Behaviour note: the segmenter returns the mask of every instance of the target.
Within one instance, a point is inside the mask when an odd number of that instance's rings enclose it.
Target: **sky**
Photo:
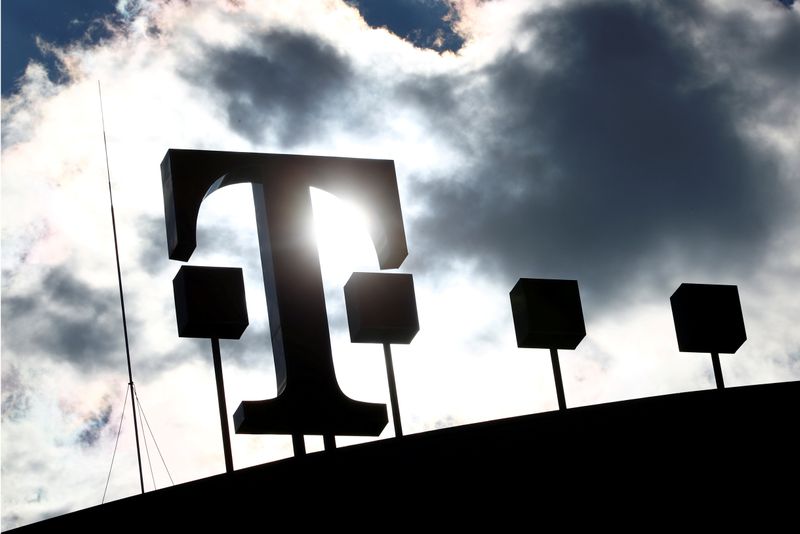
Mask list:
[[[709,355],[678,352],[668,298],[682,282],[738,285],[748,339],[735,355],[721,355],[726,386],[800,380],[800,304],[796,297],[800,275],[800,16],[792,1],[684,0],[652,4],[625,0],[579,0],[213,1],[23,2],[2,3],[2,504],[3,530],[101,503],[127,387],[97,84],[101,81],[135,383],[150,429],[143,451],[147,491],[224,472],[209,342],[177,338],[171,282],[181,263],[168,259],[159,164],[169,147],[391,159],[395,163],[410,256],[397,271],[414,274],[421,330],[411,344],[392,348],[403,428],[408,433],[557,409],[548,351],[516,348],[508,293],[520,277],[575,279],[579,285],[588,335],[575,350],[559,353],[568,407],[715,387]],[[276,394],[251,191],[244,184],[217,191],[203,202],[198,223],[198,246],[189,264],[243,267],[250,324],[241,340],[221,342],[228,409]],[[351,399],[389,404],[381,346],[350,344],[342,288],[351,272],[379,270],[366,225],[357,209],[322,191],[312,190],[337,381]],[[124,498],[140,491],[128,404],[105,500]],[[236,469],[292,456],[289,436],[232,436]],[[306,437],[309,451],[322,450],[321,437]],[[337,437],[339,447],[374,438]],[[378,440],[393,437],[391,421]]]

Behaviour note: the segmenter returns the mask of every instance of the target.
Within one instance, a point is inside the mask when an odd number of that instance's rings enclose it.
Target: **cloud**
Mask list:
[[[260,258],[257,246],[253,241],[250,232],[245,233],[230,224],[216,220],[208,223],[201,221],[197,228],[196,237],[198,248],[217,254],[224,253],[230,257],[239,258],[244,263],[238,267],[246,267],[256,272],[260,272]],[[180,263],[168,260],[167,249],[166,231],[163,216],[144,215],[140,217],[136,226],[139,239],[140,247],[136,264],[154,276],[161,274],[166,270],[177,272]]]
[[[615,2],[573,3],[543,11],[524,19],[517,31],[531,36],[531,46],[501,55],[476,75],[488,80],[460,102],[462,108],[491,110],[474,116],[469,127],[479,149],[467,155],[457,180],[447,176],[422,180],[413,188],[429,205],[428,214],[415,221],[417,257],[472,261],[500,276],[533,275],[577,277],[585,288],[609,298],[629,290],[633,276],[649,270],[655,278],[662,269],[690,263],[694,268],[727,270],[733,266],[741,273],[758,266],[769,249],[771,236],[795,205],[770,152],[740,133],[743,101],[737,99],[737,79],[709,79],[703,57],[687,42],[686,35],[660,8]],[[440,91],[440,99],[428,99],[429,117],[440,117],[452,109],[450,91]],[[468,113],[456,110],[459,122]]]
[[[89,415],[86,420],[83,426],[79,432],[77,438],[78,443],[84,447],[90,447],[96,445],[101,436],[103,431],[110,422],[113,408],[110,403],[102,407],[96,412]]]
[[[93,288],[64,267],[55,267],[47,272],[40,281],[36,291],[26,294],[3,294],[2,328],[6,332],[26,332],[26,335],[3,335],[3,349],[29,357],[44,357],[59,361],[67,361],[87,371],[117,366],[124,361],[124,348],[121,343],[121,325],[118,295],[113,290]],[[129,327],[136,327],[136,320],[131,320]]]
[[[800,85],[800,67],[794,59],[793,51],[800,45],[800,17],[785,16],[778,21],[772,33],[763,45],[763,50],[759,55],[758,60],[778,82],[787,83],[790,87]]]
[[[233,49],[209,48],[204,54],[204,61],[192,68],[187,76],[209,90],[214,100],[221,99],[225,104],[230,129],[258,142],[263,141],[267,132],[272,132],[281,144],[289,145],[325,134],[320,123],[326,118],[334,118],[343,104],[354,75],[347,59],[328,44],[314,36],[286,30],[273,30],[259,36],[251,49],[243,48]]]
[[[2,419],[12,421],[21,419],[27,415],[31,406],[31,392],[29,387],[23,382],[18,365],[9,364],[3,367],[2,378],[2,400],[1,409]]]
[[[155,216],[146,215],[141,217],[137,227],[140,238],[143,245],[140,250],[137,263],[150,274],[153,275],[166,268],[169,264],[165,259],[167,247],[166,233],[163,220]]]

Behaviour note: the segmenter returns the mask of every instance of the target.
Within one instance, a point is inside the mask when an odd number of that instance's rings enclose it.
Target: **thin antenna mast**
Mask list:
[[[142,494],[146,491],[144,489],[142,463],[138,433],[138,427],[135,402],[135,395],[128,336],[122,281],[118,245],[112,189],[110,175],[110,167],[108,157],[107,144],[100,82],[98,79],[98,90],[100,105],[105,155],[107,170],[107,175],[109,194],[116,263],[123,328],[127,361],[127,366],[129,378],[130,395],[132,406],[136,445],[141,490]]]

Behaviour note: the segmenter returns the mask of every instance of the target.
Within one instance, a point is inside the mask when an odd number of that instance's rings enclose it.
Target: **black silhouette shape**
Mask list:
[[[360,273],[353,273],[344,287],[346,305],[351,341],[355,343],[383,343],[396,438],[403,436],[390,343],[410,344],[419,330],[419,323],[412,274]]]
[[[173,281],[178,331],[180,337],[230,339],[239,339],[249,324],[245,298],[242,270],[238,268],[208,267],[189,266],[184,265],[179,270]]]
[[[557,349],[575,349],[586,334],[577,280],[529,279],[521,278],[510,292],[511,305],[518,348],[550,348],[559,409],[566,410],[566,404]]]
[[[737,285],[719,285],[682,283],[670,298],[679,350],[683,352],[711,352],[716,384],[719,389],[725,388],[718,353],[735,353],[747,339]]]
[[[353,201],[368,212],[371,222],[371,234],[382,269],[399,267],[408,254],[393,161],[305,156],[183,150],[169,150],[161,164],[169,254],[171,259],[188,260],[196,245],[196,223],[199,209],[204,197],[220,187],[238,183],[252,183],[278,388],[278,398],[242,402],[234,414],[235,432],[292,434],[296,453],[304,452],[302,434],[341,435],[379,435],[387,421],[386,405],[359,402],[344,396],[336,380],[332,360],[326,308],[317,248],[312,236],[312,214],[309,187],[316,187]]]
[[[242,269],[236,268],[182,266],[173,281],[179,337],[210,338],[215,372],[226,472],[233,472],[233,465],[219,343],[219,339],[239,339],[249,323],[247,312]]]
[[[413,276],[409,274],[368,273],[358,272],[352,274],[344,288],[351,341],[355,343],[381,343],[410,344],[419,330],[419,326],[414,287]]]
[[[501,525],[495,530],[532,521],[531,498],[537,499],[536,519],[551,524],[566,520],[590,528],[605,520],[617,524],[633,511],[632,523],[645,513],[663,523],[674,517],[683,526],[688,513],[675,511],[678,491],[681,505],[702,518],[705,513],[723,528],[742,524],[742,518],[777,516],[770,524],[795,524],[797,512],[794,484],[800,477],[800,464],[797,453],[797,424],[800,401],[800,381],[729,388],[723,397],[713,390],[687,392],[572,408],[562,413],[539,413],[422,432],[401,440],[381,440],[336,450],[337,454],[319,454],[251,466],[224,477],[214,476],[84,509],[5,532],[10,534],[103,532],[120,523],[132,531],[206,532],[210,525],[223,525],[227,532],[249,532],[276,513],[283,514],[277,522],[316,525],[323,522],[335,529],[351,527],[355,521],[387,516],[401,530],[420,531],[421,516],[436,529],[460,531],[474,529],[476,524]],[[709,494],[716,500],[753,513],[709,514]],[[455,502],[468,513],[442,513],[443,507]]]

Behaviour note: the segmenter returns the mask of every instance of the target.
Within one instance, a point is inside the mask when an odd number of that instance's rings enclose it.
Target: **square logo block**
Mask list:
[[[179,337],[233,339],[239,339],[249,324],[246,305],[242,270],[237,268],[187,266],[183,265],[173,280],[173,285]]]
[[[746,339],[745,328],[737,286],[729,285],[693,284],[683,283],[670,298],[679,349],[682,352],[735,353]]]
[[[409,344],[419,330],[419,325],[412,274],[391,273],[353,273],[344,287],[346,305],[351,341],[355,343],[374,343]]]
[[[577,280],[533,279],[521,278],[510,292],[511,305],[518,347],[525,348],[575,349],[586,334]]]

